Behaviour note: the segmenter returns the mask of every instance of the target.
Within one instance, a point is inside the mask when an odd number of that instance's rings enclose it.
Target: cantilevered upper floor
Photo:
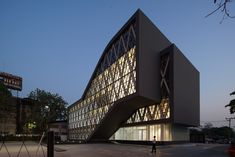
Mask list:
[[[70,138],[74,139],[90,141],[99,140],[106,140],[139,109],[148,106],[155,104],[162,104],[163,101],[168,104],[169,116],[163,118],[155,119],[155,122],[159,121],[163,122],[180,124],[190,126],[195,126],[199,124],[199,73],[195,67],[191,64],[175,45],[171,43],[149,19],[145,16],[141,10],[138,10],[118,32],[107,45],[80,100],[76,102],[69,107],[69,132]]]

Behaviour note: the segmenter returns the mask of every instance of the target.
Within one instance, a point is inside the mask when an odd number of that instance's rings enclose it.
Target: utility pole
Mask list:
[[[231,117],[229,118],[225,118],[229,123],[229,128],[231,128],[231,120],[234,119],[235,119],[235,117]]]
[[[231,131],[230,133],[231,129],[231,120],[234,119],[235,119],[235,117],[231,117],[229,118],[225,118],[229,123],[229,129],[230,127],[229,136],[229,143],[231,143]]]

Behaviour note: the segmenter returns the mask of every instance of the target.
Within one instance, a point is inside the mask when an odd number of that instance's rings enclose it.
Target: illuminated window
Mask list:
[[[77,113],[77,117],[76,121],[78,125],[77,126],[76,131],[77,139],[86,139],[92,132],[98,123],[103,119],[105,115],[115,102],[119,99],[123,98],[136,92],[136,38],[134,29],[134,25],[130,25],[129,29],[119,36],[118,40],[111,46],[103,58],[101,62],[96,70],[95,76],[91,82],[89,88],[85,94],[85,99],[77,104],[76,103],[76,107],[69,111],[69,114]],[[71,137],[73,134],[71,132]]]

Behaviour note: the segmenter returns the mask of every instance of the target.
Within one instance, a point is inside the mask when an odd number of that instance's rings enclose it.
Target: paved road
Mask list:
[[[55,157],[228,157],[227,150],[229,146],[228,145],[214,144],[185,144],[179,145],[157,146],[157,153],[151,153],[151,146],[132,145],[122,144],[74,144],[72,145],[55,145]],[[12,157],[16,157],[20,148],[21,143],[17,142],[6,143],[8,149]],[[37,143],[31,142],[26,142],[27,150],[28,148],[31,157],[36,157]],[[21,152],[19,156],[22,157],[27,157],[28,155],[25,148],[23,147]],[[0,157],[8,157],[6,150],[2,148],[0,151]],[[37,157],[43,157],[43,153],[41,147],[38,153]],[[46,151],[46,147],[43,147],[45,153]]]
[[[56,157],[111,157],[154,157],[152,156],[161,157],[228,157],[227,153],[228,145],[205,144],[191,144],[181,145],[161,146],[157,147],[157,153],[151,153],[151,146],[130,145],[122,144],[83,144],[79,145],[67,145],[55,146],[62,149],[63,149],[67,150],[63,152],[56,152]]]
[[[205,144],[200,144],[196,145],[196,144],[194,145],[185,145],[179,146],[181,145],[174,146],[170,146],[172,147],[164,149],[160,149],[159,154],[158,156],[160,157],[162,156],[167,157],[171,157],[175,156],[180,157],[228,157],[227,148],[228,150],[228,145],[224,145],[212,144],[211,145]]]

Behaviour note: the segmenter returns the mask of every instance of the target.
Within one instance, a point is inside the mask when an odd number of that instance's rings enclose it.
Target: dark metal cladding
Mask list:
[[[141,10],[137,11],[111,40],[105,49],[97,65],[81,99],[69,107],[69,135],[72,139],[89,141],[97,141],[108,140],[121,126],[133,126],[143,124],[153,124],[168,123],[186,126],[195,126],[199,125],[199,118],[200,112],[199,103],[199,73],[195,67],[191,64],[175,45],[171,43],[149,19],[145,16]]]

